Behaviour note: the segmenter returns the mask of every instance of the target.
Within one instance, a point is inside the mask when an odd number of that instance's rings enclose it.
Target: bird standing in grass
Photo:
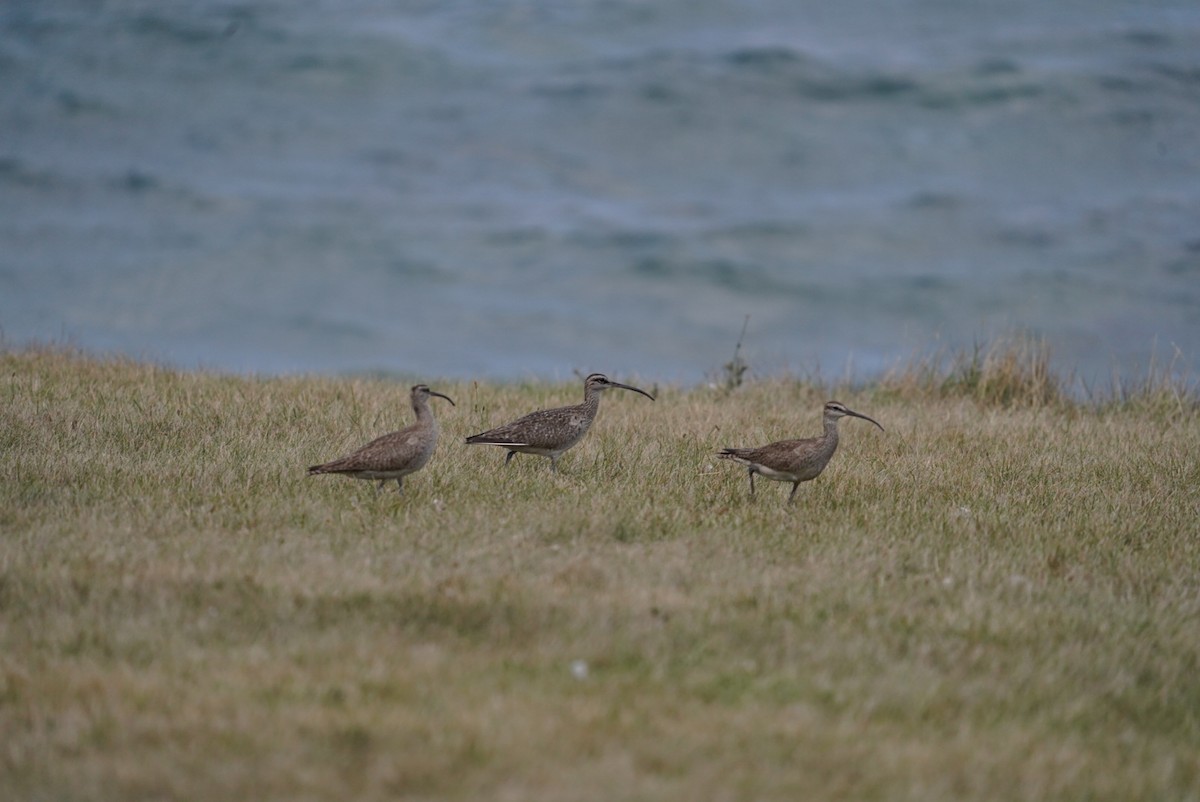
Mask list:
[[[601,373],[592,373],[585,380],[585,396],[582,404],[536,411],[504,425],[467,438],[466,444],[496,445],[508,449],[505,464],[518,452],[550,457],[552,470],[556,472],[557,457],[575,445],[584,437],[597,415],[601,392],[615,387],[639,393],[653,400],[653,396],[639,388],[613,381]]]
[[[883,430],[882,426],[871,417],[852,411],[838,401],[828,401],[823,408],[824,435],[818,437],[777,441],[758,448],[724,448],[718,454],[719,458],[732,460],[746,466],[749,474],[751,496],[755,493],[754,478],[756,473],[771,480],[792,482],[792,490],[788,497],[788,504],[792,501],[800,483],[814,479],[822,472],[832,457],[838,445],[838,422],[842,417],[849,416],[867,420]]]
[[[454,405],[454,401],[444,394],[433,391],[426,385],[418,384],[411,388],[411,400],[416,422],[408,427],[379,437],[346,456],[326,463],[309,467],[307,471],[308,475],[327,474],[340,474],[363,480],[378,480],[377,493],[388,480],[395,480],[399,492],[403,491],[402,478],[421,469],[427,464],[435,449],[438,436],[438,425],[429,406],[430,395],[442,398]]]

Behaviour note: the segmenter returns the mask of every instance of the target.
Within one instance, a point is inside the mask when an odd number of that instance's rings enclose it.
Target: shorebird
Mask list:
[[[639,388],[613,381],[601,373],[592,373],[585,380],[584,401],[578,405],[535,411],[507,424],[467,438],[466,444],[496,445],[508,449],[505,465],[519,452],[550,457],[552,470],[556,472],[557,457],[581,441],[597,415],[601,393],[613,387],[634,391],[654,400],[653,396]]]
[[[882,426],[871,417],[852,411],[838,401],[828,401],[823,408],[824,434],[819,437],[777,441],[758,448],[726,448],[719,451],[718,458],[733,460],[748,467],[751,495],[754,496],[754,477],[756,473],[771,480],[792,482],[792,490],[787,499],[790,505],[800,483],[815,479],[828,464],[838,445],[838,422],[841,417],[850,416],[867,420],[883,430]]]
[[[348,455],[326,463],[307,468],[308,475],[327,474],[340,474],[363,480],[378,480],[377,493],[390,480],[395,480],[399,492],[403,491],[402,478],[425,467],[434,452],[438,435],[438,426],[429,406],[430,395],[455,403],[448,396],[430,389],[427,385],[419,384],[411,387],[411,402],[416,418],[415,423],[400,430],[380,436]]]

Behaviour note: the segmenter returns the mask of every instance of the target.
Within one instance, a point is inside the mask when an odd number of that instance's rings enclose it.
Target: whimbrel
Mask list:
[[[346,456],[326,463],[309,467],[307,475],[326,474],[340,474],[363,480],[378,480],[377,492],[390,480],[396,480],[398,492],[402,492],[404,477],[419,470],[427,464],[434,451],[438,435],[438,426],[429,406],[429,397],[434,396],[445,399],[454,405],[453,400],[441,393],[433,391],[426,385],[420,384],[411,387],[411,402],[416,418],[416,423],[402,429],[379,437]]]
[[[596,417],[601,393],[614,387],[634,391],[654,400],[653,396],[639,388],[613,381],[601,373],[594,373],[585,378],[585,400],[578,405],[536,411],[504,425],[467,438],[466,444],[496,445],[508,449],[505,465],[519,452],[550,457],[552,470],[556,472],[557,457],[581,441]]]
[[[788,497],[788,504],[792,501],[800,483],[815,479],[828,464],[838,445],[838,420],[845,416],[857,417],[871,422],[883,430],[882,426],[872,418],[853,411],[837,401],[828,401],[823,408],[824,434],[819,437],[777,441],[758,448],[724,448],[717,457],[735,461],[748,467],[751,495],[754,495],[754,477],[756,473],[771,480],[792,482],[792,490]]]

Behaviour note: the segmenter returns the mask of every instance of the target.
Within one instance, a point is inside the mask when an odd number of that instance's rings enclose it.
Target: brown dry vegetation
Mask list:
[[[423,799],[480,800],[914,799],[1200,799],[1200,414],[1193,398],[1164,381],[1108,404],[1065,400],[1036,351],[979,353],[944,370],[919,365],[838,397],[888,429],[843,420],[841,449],[825,473],[784,506],[788,485],[764,482],[752,500],[741,468],[712,459],[716,448],[817,433],[826,388],[780,379],[725,389],[661,389],[658,401],[612,391],[590,436],[550,473],[547,460],[462,445],[462,437],[537,407],[577,401],[579,386],[433,384],[459,403],[437,407],[444,437],[430,466],[407,480],[404,497],[337,477],[305,477],[303,468],[409,421],[407,384],[381,380],[235,378],[33,348],[0,352],[0,797],[29,800]]]

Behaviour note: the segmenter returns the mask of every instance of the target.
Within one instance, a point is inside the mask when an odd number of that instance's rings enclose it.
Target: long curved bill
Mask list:
[[[845,413],[848,415],[869,421],[878,427],[882,431],[887,431],[878,422],[868,416],[853,411],[847,408]]]
[[[630,385],[624,384],[610,380],[611,387],[612,386],[633,391],[641,394],[653,401],[655,400],[654,396],[639,388]]]
[[[455,402],[448,396],[439,392],[434,391],[430,390],[428,395],[435,396],[441,398],[450,402],[452,406],[456,406]]]

